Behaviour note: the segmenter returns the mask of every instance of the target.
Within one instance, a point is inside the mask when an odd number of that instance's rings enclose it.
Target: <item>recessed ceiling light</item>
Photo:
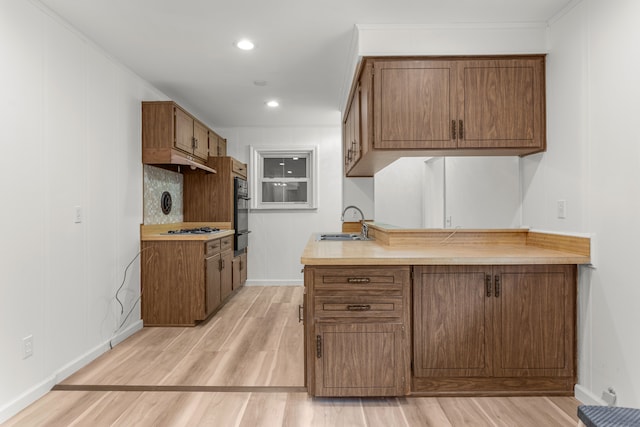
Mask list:
[[[250,50],[254,49],[255,46],[254,43],[247,39],[243,39],[239,41],[236,44],[237,47],[242,50]]]
[[[270,107],[274,108],[279,106],[279,102],[275,100],[271,100],[266,103],[267,106]]]

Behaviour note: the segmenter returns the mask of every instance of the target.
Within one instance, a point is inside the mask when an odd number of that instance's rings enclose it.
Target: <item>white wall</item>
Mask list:
[[[349,178],[343,177],[343,195],[342,208],[352,205],[359,207],[362,211],[366,219],[372,219],[376,218],[374,198],[374,184],[375,186],[374,178]],[[354,221],[353,219],[347,217],[345,221]],[[359,216],[355,219],[359,221]]]
[[[228,139],[228,154],[244,162],[249,162],[249,147],[305,147],[317,145],[319,158],[318,183],[318,209],[308,211],[267,211],[251,210],[249,218],[249,228],[252,232],[249,236],[248,261],[248,285],[272,285],[303,284],[300,260],[304,247],[313,232],[330,231],[337,231],[341,229],[340,214],[342,210],[342,174],[341,129],[337,123],[336,127],[306,128],[243,128],[219,129],[221,135]]]
[[[402,158],[375,174],[375,203],[376,221],[396,225],[405,228],[508,228],[519,227],[521,223],[520,204],[521,206],[518,157],[458,157],[422,158]]]
[[[504,157],[445,157],[445,210],[445,228],[516,228],[521,226],[519,167],[519,158],[510,156]]]
[[[638,99],[640,92],[640,58],[637,54],[640,32],[637,19],[640,15],[640,3],[635,0],[584,0],[551,24],[549,33],[550,49],[547,71],[548,138],[549,150],[544,154],[523,159],[522,177],[524,222],[535,228],[593,233],[597,238],[592,242],[597,253],[596,269],[581,269],[579,289],[579,384],[575,392],[582,401],[597,402],[605,388],[612,386],[617,391],[619,406],[640,407],[640,342],[638,336],[640,289],[635,268],[639,253],[637,243],[640,232],[640,138],[635,130],[640,114]],[[555,217],[555,201],[560,198],[568,200],[568,216],[564,221]]]
[[[374,180],[374,187],[375,221],[405,228],[421,228],[423,223],[423,188],[424,158],[407,157],[399,159],[376,173]]]
[[[3,152],[0,161],[3,207],[0,211],[3,235],[0,245],[0,422],[43,394],[55,383],[107,349],[109,340],[123,318],[113,297],[122,282],[125,267],[139,251],[139,225],[142,220],[142,176],[140,140],[140,100],[159,99],[163,96],[35,4],[22,0],[3,0],[0,4],[0,93],[0,126]],[[121,297],[128,311],[139,295],[139,267],[137,261],[129,271]],[[22,359],[22,337],[33,335],[33,357]],[[137,305],[123,330],[126,334],[140,327]],[[82,206],[83,223],[74,223],[74,206]]]

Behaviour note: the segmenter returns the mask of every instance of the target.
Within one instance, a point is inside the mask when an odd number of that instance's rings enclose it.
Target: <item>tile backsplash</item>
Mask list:
[[[144,183],[143,189],[144,193],[144,224],[159,224],[183,222],[183,178],[182,174],[149,165],[143,165]],[[166,191],[170,193],[172,201],[172,207],[169,214],[164,214],[161,207],[161,195]]]

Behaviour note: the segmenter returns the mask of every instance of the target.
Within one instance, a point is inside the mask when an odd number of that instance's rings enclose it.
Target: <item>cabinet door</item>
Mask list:
[[[574,371],[574,344],[575,290],[575,266],[508,266],[494,267],[495,292],[493,297],[495,305],[494,336],[495,346],[494,371],[496,376],[572,376]]]
[[[344,146],[346,158],[347,171],[359,160],[360,156],[360,88],[358,84],[354,91],[349,107],[345,123],[345,135]]]
[[[375,61],[374,70],[374,115],[375,129],[373,147],[380,149],[421,149],[456,148],[456,142],[452,130],[452,121],[456,119],[456,84],[455,62],[445,61],[383,61]]]
[[[233,255],[233,251],[228,250],[221,253],[221,258],[222,262],[220,274],[221,278],[221,299],[223,300],[231,293],[233,288],[232,279],[232,271]]]
[[[218,156],[227,156],[227,140],[219,136],[218,137]]]
[[[544,115],[544,59],[529,59],[461,61],[458,66],[459,116],[459,148],[503,148],[544,147],[545,136]]]
[[[437,267],[416,267],[413,291],[414,295],[414,373],[415,377],[468,376],[489,376],[491,372],[491,298],[487,297],[486,278],[491,278],[491,268],[458,266],[446,267]]]
[[[403,377],[402,347],[409,344],[403,342],[402,324],[385,323],[353,324],[338,324],[318,323],[315,327],[315,363],[315,396],[391,396],[404,394],[404,382],[409,379]]]
[[[240,260],[240,256],[238,256],[233,258],[232,265],[232,289],[236,290],[235,289],[239,288],[241,283],[240,278],[240,266],[241,262]]]
[[[205,307],[207,316],[218,307],[221,301],[221,277],[220,270],[221,258],[220,253],[206,258],[205,262],[206,276],[205,299]]]
[[[175,127],[174,132],[175,148],[177,148],[191,154],[193,153],[193,131],[194,121],[192,117],[179,108],[175,107],[174,111],[175,117]]]
[[[246,252],[240,255],[240,285],[243,285],[247,280],[247,254]]]
[[[205,161],[208,160],[209,147],[208,146],[208,129],[201,123],[196,120],[193,125],[194,149],[193,155]]]

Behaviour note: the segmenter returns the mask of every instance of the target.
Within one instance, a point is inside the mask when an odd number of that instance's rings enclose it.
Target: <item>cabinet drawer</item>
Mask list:
[[[323,318],[401,318],[403,306],[402,297],[381,297],[359,296],[329,297],[323,297],[319,296],[314,299],[316,317]]]
[[[221,246],[221,242],[220,238],[215,240],[211,240],[206,242],[205,245],[205,252],[207,256],[213,255],[220,252]]]
[[[242,163],[239,161],[233,158],[232,163],[232,171],[233,173],[242,177],[245,178],[247,177],[247,168],[246,164]]]
[[[314,286],[317,293],[320,294],[327,292],[347,292],[351,295],[356,294],[395,296],[402,296],[403,284],[409,281],[410,267],[400,267],[396,268],[382,267],[342,268],[319,268],[314,270]]]
[[[233,236],[228,236],[221,239],[220,240],[220,250],[223,251],[230,249],[233,249]]]

